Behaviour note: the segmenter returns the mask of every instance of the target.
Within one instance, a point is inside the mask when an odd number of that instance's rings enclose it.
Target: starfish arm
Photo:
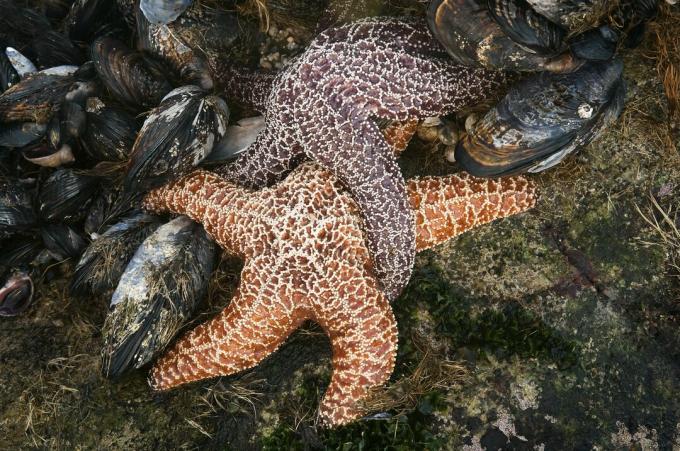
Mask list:
[[[214,69],[215,77],[219,82],[219,88],[227,99],[235,101],[247,107],[252,108],[261,114],[265,114],[270,96],[272,92],[277,73],[273,72],[258,71],[234,66],[233,63],[220,55],[217,60],[211,60],[211,65]]]
[[[332,427],[345,424],[365,414],[362,404],[369,396],[371,389],[382,385],[387,382],[394,368],[397,348],[397,331],[396,322],[389,302],[372,278],[367,276],[364,270],[343,261],[334,271],[335,277],[328,277],[329,285],[334,288],[335,294],[330,296],[327,301],[316,305],[315,319],[327,333],[331,341],[333,355],[332,360],[333,371],[330,383],[319,407],[319,417],[324,424]]]
[[[229,305],[213,319],[195,328],[179,339],[169,351],[157,360],[151,372],[150,383],[154,390],[166,390],[182,384],[203,379],[234,374],[253,367],[277,349],[286,339],[308,316],[300,308],[290,288],[290,284],[286,283],[285,268],[280,267],[272,256],[260,256],[246,263],[239,286]]]
[[[250,257],[255,251],[256,235],[256,220],[250,212],[252,208],[251,202],[255,200],[251,192],[232,183],[211,172],[199,170],[148,193],[144,199],[143,206],[146,210],[159,214],[166,213],[182,214],[203,225],[207,233],[224,249],[233,254]]]
[[[386,141],[393,151],[395,156],[398,157],[408,146],[411,139],[417,131],[419,121],[416,119],[410,119],[412,120],[394,122],[390,124],[382,131]]]
[[[267,117],[267,124],[254,141],[236,161],[219,169],[218,173],[227,179],[240,185],[255,189],[269,186],[281,180],[303,159],[303,155],[295,144],[289,141],[280,141],[280,134],[275,131],[282,129],[275,125],[277,121]]]
[[[510,177],[496,180],[477,178],[465,173],[442,177],[426,177],[410,180],[407,189],[410,202],[416,218],[416,243],[418,252],[446,241],[474,227],[528,210],[534,206],[536,201],[536,188],[533,182],[522,177]]]
[[[349,191],[361,210],[369,250],[374,260],[376,273],[388,298],[393,301],[409,281],[415,257],[415,230],[414,219],[408,203],[404,181],[391,149],[375,124],[369,119],[355,123],[353,127],[339,115],[329,111],[321,121],[331,126],[316,134],[310,134],[305,146],[306,153],[335,174]]]

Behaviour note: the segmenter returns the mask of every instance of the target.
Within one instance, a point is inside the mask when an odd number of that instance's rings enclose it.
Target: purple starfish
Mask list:
[[[238,95],[265,115],[265,127],[246,151],[236,162],[221,171],[224,176],[234,182],[253,188],[259,188],[279,181],[306,156],[335,173],[348,189],[361,209],[370,250],[374,259],[377,275],[388,298],[394,300],[410,278],[415,255],[415,223],[408,204],[404,182],[394,155],[376,123],[376,119],[404,122],[415,119],[447,114],[482,101],[498,93],[505,80],[503,73],[457,65],[450,60],[445,51],[430,33],[424,21],[407,21],[390,18],[372,18],[328,29],[316,37],[301,56],[276,76],[236,74],[232,68],[228,70],[225,93],[230,96]]]

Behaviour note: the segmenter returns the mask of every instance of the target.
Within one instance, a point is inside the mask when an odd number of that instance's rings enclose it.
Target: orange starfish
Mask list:
[[[356,203],[333,174],[312,163],[304,163],[277,186],[257,191],[242,188],[210,172],[199,171],[152,192],[145,198],[145,207],[152,211],[184,214],[203,224],[207,232],[229,253],[240,255],[246,260],[239,286],[231,302],[218,316],[189,332],[157,361],[151,373],[151,384],[154,389],[165,390],[187,382],[240,372],[256,365],[273,352],[306,320],[316,321],[330,337],[333,355],[333,376],[319,409],[322,422],[329,426],[342,425],[364,414],[361,405],[371,388],[384,384],[393,371],[397,344],[397,328],[390,304],[380,289],[366,243],[361,213]],[[535,204],[535,186],[521,176],[498,180],[478,179],[465,174],[442,177],[425,177],[409,181],[407,190],[416,225],[417,249],[423,250],[445,241],[475,226],[527,210]]]

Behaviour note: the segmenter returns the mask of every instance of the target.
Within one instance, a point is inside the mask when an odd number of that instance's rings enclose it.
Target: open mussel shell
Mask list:
[[[95,161],[123,161],[127,160],[139,129],[139,124],[133,116],[122,110],[107,106],[97,98],[90,98],[87,104],[87,126],[83,136],[84,147],[87,154]]]
[[[87,246],[88,242],[81,234],[67,224],[59,223],[57,224],[48,224],[41,227],[41,234],[45,247],[57,260],[76,259],[80,256]]]
[[[93,42],[91,49],[91,57],[97,72],[102,82],[115,98],[129,106],[137,108],[150,108],[156,106],[167,93],[173,88],[166,78],[162,67],[157,63],[147,58],[141,53],[130,49],[122,42],[110,37],[102,37]]]
[[[34,288],[33,283],[29,275],[22,271],[12,273],[6,278],[0,288],[0,317],[7,317],[16,316],[26,311],[32,305],[34,294]]]
[[[56,149],[47,145],[39,145],[26,149],[22,150],[22,156],[28,161],[38,166],[54,168],[70,164],[76,160],[71,145],[65,144]]]
[[[29,191],[22,182],[16,179],[8,178],[0,178],[0,239],[5,238],[18,233],[27,233],[37,226],[37,217],[35,213],[32,197]]]
[[[505,7],[494,11],[496,15],[492,14],[486,0],[433,0],[430,4],[427,15],[429,26],[434,35],[454,59],[461,64],[481,66],[492,69],[531,71],[549,69],[551,60],[564,50],[562,40],[565,33],[557,26],[526,9],[510,8],[515,0],[495,0],[491,2]],[[561,70],[572,69],[568,65],[562,64]]]
[[[152,360],[172,339],[181,327],[190,317],[205,294],[214,264],[217,247],[208,237],[202,227],[183,216],[181,216],[160,227],[141,244],[127,266],[111,299],[111,310],[105,321],[102,331],[104,346],[102,354],[104,376],[115,377],[132,368],[139,368]]]
[[[83,254],[75,269],[71,285],[71,293],[79,295],[94,295],[101,294],[116,287],[128,263],[141,243],[161,225],[160,221],[157,217],[142,213],[137,213],[109,227],[103,234],[92,241]]]
[[[127,193],[135,194],[142,193],[166,183],[171,179],[184,175],[204,160],[211,151],[214,145],[222,139],[225,133],[230,113],[226,104],[221,98],[207,93],[195,86],[185,86],[172,91],[146,119],[134,145],[125,177],[124,186]]]
[[[139,6],[148,21],[153,24],[167,24],[174,21],[176,19],[192,4],[192,0],[141,0]]]
[[[32,122],[3,124],[0,127],[0,146],[12,148],[20,148],[26,146],[39,140],[45,135],[47,128],[46,124],[39,124]]]
[[[621,61],[616,60],[608,62],[589,62],[576,72],[568,74],[538,74],[527,78],[511,88],[507,95],[488,113],[472,127],[467,136],[462,139],[456,148],[455,159],[468,172],[476,176],[498,176],[524,172],[539,172],[556,164],[574,150],[586,145],[605,127],[619,116],[622,110],[625,93]]]
[[[97,192],[99,184],[98,178],[78,173],[72,170],[60,168],[51,174],[43,183],[39,191],[39,211],[42,218],[47,221],[77,221],[85,215],[90,202]]]

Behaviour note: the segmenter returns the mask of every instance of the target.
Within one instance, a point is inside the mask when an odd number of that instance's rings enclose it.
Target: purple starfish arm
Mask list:
[[[304,156],[315,160],[340,177],[354,197],[363,215],[368,243],[374,259],[377,274],[389,299],[394,300],[410,278],[415,253],[415,228],[405,196],[405,186],[392,152],[375,124],[375,119],[398,121],[447,114],[497,94],[506,79],[501,72],[459,66],[453,63],[429,32],[424,21],[406,21],[390,18],[372,18],[326,30],[313,41],[305,52],[271,82],[271,91],[266,100],[266,126],[259,137],[237,162],[221,171],[228,179],[252,187],[260,187],[281,180]],[[246,91],[253,88],[252,84],[240,88]]]

